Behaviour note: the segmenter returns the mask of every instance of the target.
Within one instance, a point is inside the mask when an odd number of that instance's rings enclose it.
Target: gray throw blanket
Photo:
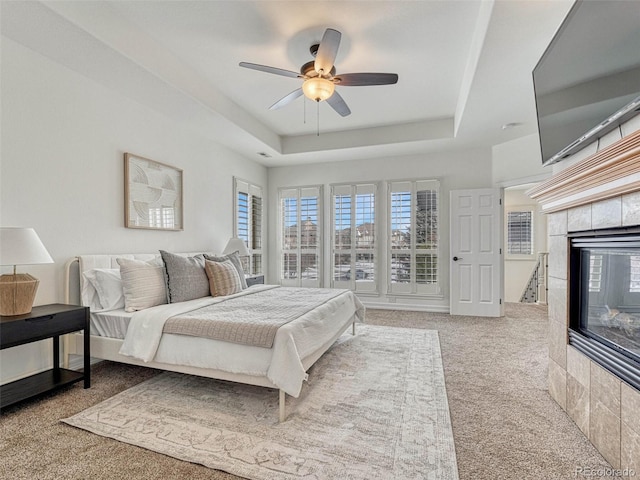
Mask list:
[[[347,290],[310,288],[277,288],[269,290],[263,290],[233,298],[186,313],[171,317],[165,322],[163,332],[177,334],[204,337],[228,342],[260,347],[271,348],[278,328],[307,313],[315,308],[348,291]]]

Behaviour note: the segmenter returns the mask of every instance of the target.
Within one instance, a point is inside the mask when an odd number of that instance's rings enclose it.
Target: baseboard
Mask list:
[[[437,313],[449,313],[449,306],[437,305],[404,304],[402,303],[380,303],[363,301],[363,303],[366,308],[386,310],[418,311]]]
[[[82,370],[84,367],[84,360],[82,355],[69,354],[69,369],[74,370]],[[90,362],[91,366],[92,365],[99,363],[105,360],[100,359],[91,357]]]

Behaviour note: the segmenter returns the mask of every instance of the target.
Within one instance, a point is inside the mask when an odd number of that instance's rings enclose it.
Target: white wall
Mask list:
[[[352,182],[366,182],[409,179],[434,178],[440,180],[440,212],[439,223],[441,254],[440,268],[442,291],[441,297],[422,298],[422,299],[386,296],[386,282],[384,278],[379,279],[379,296],[361,296],[362,300],[369,306],[383,306],[393,302],[394,308],[404,308],[411,306],[433,310],[448,311],[449,302],[449,192],[454,189],[491,188],[491,154],[487,149],[450,153],[434,153],[427,156],[412,156],[341,162],[291,167],[270,168],[268,173],[269,195],[269,216],[271,220],[269,231],[269,282],[278,282],[279,255],[277,247],[278,223],[278,189],[282,187],[316,185],[324,185],[324,225],[325,237],[323,270],[324,274],[324,286],[330,286],[330,260],[326,254],[330,247],[330,221],[331,217],[330,184]],[[377,204],[384,210],[378,212],[379,232],[386,231],[385,215],[386,205],[384,184],[378,194],[382,201]]]
[[[521,185],[527,183],[538,182],[552,175],[552,169],[549,167],[543,167],[541,157],[539,141],[537,134],[532,134],[518,139],[493,146],[492,151],[492,180],[494,185],[498,186],[507,187]]]
[[[267,168],[239,156],[154,110],[135,102],[4,37],[1,54],[2,118],[0,180],[0,226],[33,226],[55,261],[54,265],[19,267],[19,271],[30,273],[41,279],[35,305],[63,301],[64,263],[77,254],[152,252],[162,248],[171,251],[221,251],[233,231],[233,175],[267,187]],[[130,152],[184,169],[184,232],[149,231],[124,228],[123,152]],[[50,366],[51,346],[50,341],[1,351],[1,383]],[[2,273],[10,271],[4,266]]]

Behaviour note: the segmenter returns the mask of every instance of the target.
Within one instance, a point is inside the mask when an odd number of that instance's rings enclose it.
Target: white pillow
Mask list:
[[[158,305],[167,303],[167,296],[163,265],[162,261],[159,257],[148,262],[137,260],[121,258],[117,258],[116,260],[120,267],[120,273],[123,286],[125,305],[125,311],[132,312]]]
[[[93,269],[83,273],[85,278],[95,289],[98,295],[99,302],[102,310],[113,310],[125,307],[125,301],[123,287],[119,269]]]

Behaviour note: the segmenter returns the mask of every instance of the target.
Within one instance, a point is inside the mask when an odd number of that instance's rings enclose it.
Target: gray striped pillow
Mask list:
[[[238,271],[231,261],[217,262],[205,260],[205,270],[209,279],[210,291],[212,296],[224,296],[234,294],[242,291],[242,287]]]
[[[210,260],[216,262],[222,262],[227,260],[231,261],[237,270],[240,278],[242,289],[246,289],[247,287],[245,276],[240,258],[237,252],[221,256],[215,256],[207,254],[204,254],[205,259]]]

